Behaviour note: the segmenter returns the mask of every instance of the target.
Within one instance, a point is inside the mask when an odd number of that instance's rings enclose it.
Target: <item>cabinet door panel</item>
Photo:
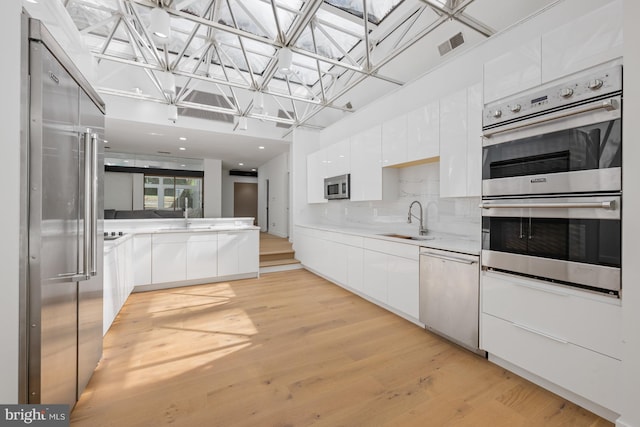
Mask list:
[[[350,141],[348,138],[328,147],[327,152],[327,177],[335,176],[350,173]]]
[[[140,234],[133,237],[133,254],[134,266],[134,285],[144,285],[152,283],[152,239],[150,234]]]
[[[622,23],[623,11],[622,1],[614,1],[592,12],[570,22],[542,36],[542,82],[548,82],[558,78],[619,57],[623,56],[623,27]]]
[[[383,185],[381,160],[382,156],[381,135],[381,126],[376,126],[368,130],[360,133],[350,139],[351,149],[351,201],[377,200],[382,200],[382,191]]]
[[[154,238],[152,250],[152,284],[160,283],[186,280],[186,242],[156,243]]]
[[[196,279],[214,277],[218,275],[217,266],[217,233],[209,233],[205,236],[192,236],[187,244],[187,279]]]
[[[407,119],[408,124],[407,137],[407,160],[411,161],[435,157],[439,155],[439,103],[436,101],[409,113]]]
[[[407,114],[385,121],[382,125],[382,166],[388,166],[406,162],[407,160]]]
[[[388,255],[373,251],[365,250],[364,253],[364,281],[363,288],[365,294],[383,303],[387,303],[388,299],[387,294],[387,259]]]
[[[466,196],[481,196],[482,168],[482,86],[479,82],[478,84],[472,86],[467,89],[467,117],[468,121],[467,144],[467,187]]]
[[[352,288],[359,291],[363,291],[364,277],[363,265],[364,261],[364,250],[360,247],[347,246],[347,285]]]
[[[240,237],[238,254],[239,252],[238,269],[240,274],[258,272],[259,270],[259,235],[258,231],[247,231],[239,233]]]
[[[217,246],[218,250],[217,254],[218,272],[218,276],[224,276],[238,274],[239,268],[239,250],[238,235],[235,233],[219,232]]]
[[[440,197],[465,197],[467,190],[467,131],[468,127],[467,118],[467,92],[465,88],[440,100]]]
[[[520,44],[517,49],[507,52],[500,56],[484,64],[484,102],[488,103],[539,85],[541,82],[541,42],[540,37],[536,37],[528,42]]]
[[[324,180],[327,176],[327,152],[325,149],[312,153],[307,156],[307,203],[324,203],[328,201],[324,197]]]
[[[390,306],[416,319],[419,319],[419,262],[395,256],[388,256],[387,265],[389,277],[388,288],[388,302]]]

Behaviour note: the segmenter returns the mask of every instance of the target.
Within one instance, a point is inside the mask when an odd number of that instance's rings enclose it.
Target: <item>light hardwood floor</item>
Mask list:
[[[71,426],[282,426],[447,426],[603,426],[611,424],[537,386],[390,313],[304,270],[265,274],[261,278],[132,294],[105,338],[104,357],[71,415]]]

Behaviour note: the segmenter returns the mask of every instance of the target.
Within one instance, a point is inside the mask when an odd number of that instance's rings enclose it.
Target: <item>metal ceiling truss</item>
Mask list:
[[[104,18],[81,29],[82,35],[103,41],[91,51],[99,62],[105,60],[136,67],[144,71],[157,91],[159,96],[104,87],[97,88],[104,94],[148,101],[279,123],[293,127],[283,137],[299,126],[319,128],[311,124],[312,119],[327,108],[343,111],[354,111],[351,107],[336,105],[337,100],[368,78],[374,78],[396,85],[404,85],[402,81],[380,74],[381,68],[448,20],[454,19],[488,37],[494,31],[463,13],[472,0],[450,0],[443,6],[424,0],[408,10],[393,23],[382,28],[368,21],[368,4],[363,0],[363,18],[350,17],[362,27],[361,35],[317,16],[319,10],[334,10],[322,0],[306,0],[299,10],[282,4],[277,0],[253,0],[269,6],[273,28],[258,18],[246,0],[187,0],[181,1],[117,0],[118,10],[83,0],[67,0],[66,6],[77,5],[100,12]],[[147,29],[141,12],[163,5],[176,25],[177,20],[182,21],[181,29],[172,24],[172,30],[184,37],[182,45],[172,51],[168,45],[157,45]],[[201,82],[212,84],[223,97],[227,106],[215,106],[184,101],[193,89]],[[254,100],[256,91],[268,96],[285,112],[286,118],[255,109]],[[278,52],[286,46],[295,54],[293,63],[298,72],[284,75],[278,68]],[[435,21],[408,40],[404,40],[429,7],[439,16]],[[171,73],[186,80],[177,94],[168,89],[162,73]],[[384,51],[377,51],[381,59],[374,59],[372,53],[390,34],[399,34],[399,38]],[[344,46],[333,36],[338,31],[356,40],[355,46]],[[308,30],[311,50],[300,47],[299,40]],[[257,42],[269,48],[264,52],[246,45]],[[203,6],[200,13],[185,9],[197,3]],[[293,17],[288,28],[283,27],[282,16]],[[243,29],[248,25],[249,21],[262,36]],[[222,23],[221,12],[226,11],[231,22]],[[266,66],[256,70],[255,63],[260,57]],[[329,46],[320,52],[319,37]],[[339,57],[326,56],[332,46]],[[281,100],[291,103],[291,109],[284,108]],[[245,91],[243,98],[238,96],[237,90]],[[238,13],[243,13],[241,25]],[[314,76],[314,82],[304,81]]]

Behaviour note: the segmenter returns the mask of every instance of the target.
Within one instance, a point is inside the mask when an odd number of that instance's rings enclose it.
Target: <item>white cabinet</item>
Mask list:
[[[466,196],[473,196],[480,197],[482,184],[482,108],[483,104],[482,97],[482,83],[467,87],[467,143],[466,192]]]
[[[218,276],[225,276],[249,273],[258,271],[259,262],[258,235],[257,231],[227,231],[223,232],[218,232],[217,251]]]
[[[350,139],[346,139],[334,144],[333,144],[327,148],[327,169],[326,173],[328,177],[336,176],[350,173]]]
[[[348,246],[347,249],[347,286],[357,291],[362,292],[364,289],[364,252],[361,246],[360,247]]]
[[[410,161],[435,157],[439,156],[439,103],[436,101],[408,113],[407,118],[408,129],[407,130],[407,160]]]
[[[327,201],[324,197],[324,180],[327,176],[327,149],[323,149],[307,155],[307,203],[326,203]]]
[[[405,114],[383,122],[382,127],[382,166],[389,166],[407,162],[407,115]]]
[[[417,319],[419,318],[419,263],[418,261],[391,255],[388,255],[387,259],[388,279],[388,304],[392,307]]]
[[[115,242],[108,248],[105,247],[104,259],[103,294],[103,335],[107,332],[109,328],[129,296],[133,289],[134,274],[132,261],[133,245],[133,239],[126,239],[123,241]]]
[[[556,286],[542,282],[493,272],[483,272],[481,276],[482,309],[481,328],[481,346],[484,350],[544,379],[613,411],[619,411],[616,393],[620,370],[620,361],[623,352],[622,321],[622,311],[618,301],[610,298]]]
[[[467,137],[468,133],[467,116],[467,91],[464,89],[440,99],[440,197],[465,197],[467,190],[466,170],[467,166]]]
[[[454,93],[440,100],[440,197],[458,197],[479,196],[481,188],[481,163],[482,159],[481,120],[482,101],[480,83]]]
[[[152,284],[152,239],[151,234],[137,234],[133,236],[133,273],[134,277],[133,282],[134,286]]]
[[[165,234],[156,234],[152,236],[152,282],[153,284],[186,280],[187,276],[186,272],[187,256],[187,242],[189,235],[186,233],[169,233]]]
[[[381,134],[382,130],[380,124],[360,133],[352,137],[350,143],[351,147],[351,201],[383,200],[383,172],[381,164],[382,155]]]
[[[558,78],[619,57],[623,56],[623,2],[619,0],[614,2],[609,2],[604,6],[564,25],[542,36],[542,66],[541,71],[543,84]]]
[[[364,239],[364,247],[363,264],[364,274],[363,293],[415,319],[419,318],[419,248],[413,245],[391,242],[375,239]]]
[[[507,52],[496,58],[484,64],[484,102],[489,103],[536,86],[541,83],[541,39],[539,36],[527,42],[519,44],[518,48]]]
[[[369,250],[364,250],[363,259],[364,279],[363,290],[366,295],[371,297],[380,302],[386,304],[388,300],[387,289],[387,258],[387,254]]]
[[[217,244],[217,233],[193,233],[188,236],[187,245],[187,253],[186,276],[187,280],[195,279],[208,278],[214,277],[218,275],[217,264],[217,255],[218,251]]]

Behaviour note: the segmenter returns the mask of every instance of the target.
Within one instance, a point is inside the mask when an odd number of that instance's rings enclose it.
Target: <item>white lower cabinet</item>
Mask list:
[[[622,355],[622,312],[618,300],[536,281],[493,272],[483,272],[481,276],[482,302],[480,345],[487,352],[612,411],[619,412],[616,396]]]
[[[218,250],[217,245],[218,237],[218,233],[198,233],[189,235],[187,242],[186,275],[187,280],[214,277],[218,275]]]
[[[386,304],[388,300],[387,289],[387,254],[369,250],[365,250],[363,259],[364,277],[363,291],[366,295]]]
[[[152,238],[151,234],[137,234],[133,236],[133,262],[134,286],[141,285],[146,285],[152,283]]]
[[[364,283],[364,272],[363,268],[364,262],[364,252],[361,246],[360,247],[348,246],[347,249],[347,285],[355,290],[362,292]]]
[[[257,272],[259,249],[258,235],[256,232],[238,231],[229,231],[225,232],[218,232],[217,239],[217,266],[218,276],[225,276],[255,272]]]
[[[387,259],[388,273],[388,304],[392,307],[417,319],[419,318],[419,262],[415,260],[389,255]]]
[[[187,276],[186,268],[187,262],[187,243],[189,234],[185,233],[169,233],[165,234],[156,234],[152,236],[152,282],[153,284],[186,280]]]
[[[107,251],[105,251],[104,263],[103,288],[103,334],[106,334],[111,325],[133,289],[134,274],[132,261],[133,245],[132,239],[129,239],[116,244]]]

